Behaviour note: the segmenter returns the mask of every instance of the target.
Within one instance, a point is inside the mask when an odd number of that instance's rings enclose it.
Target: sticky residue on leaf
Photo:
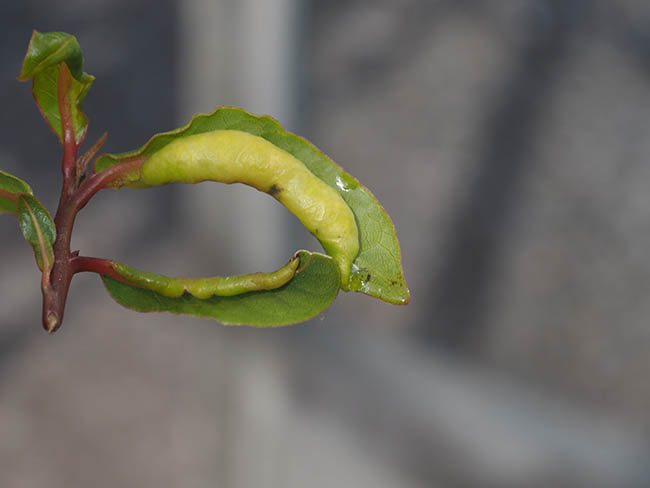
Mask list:
[[[359,188],[359,183],[355,179],[344,173],[342,173],[336,177],[336,185],[340,190],[345,192],[353,190]]]

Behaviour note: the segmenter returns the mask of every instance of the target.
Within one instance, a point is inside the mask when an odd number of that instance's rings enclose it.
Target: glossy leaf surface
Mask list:
[[[81,107],[81,102],[92,85],[94,77],[83,71],[83,58],[81,49],[77,40],[74,36],[61,32],[54,32],[42,33],[33,31],[20,75],[18,79],[22,81],[33,79],[32,93],[42,114],[55,134],[63,141],[62,118],[68,120],[73,130],[76,144],[80,144],[86,133],[88,121]],[[63,101],[59,96],[59,83],[63,84]],[[60,102],[64,104],[64,114],[60,109]]]
[[[337,295],[339,288],[339,274],[337,266],[331,257],[301,250],[298,254],[300,261],[300,265],[296,274],[286,285],[273,290],[255,291],[232,296],[215,296],[205,299],[199,299],[187,293],[178,298],[167,297],[148,289],[128,285],[107,277],[102,277],[105,285],[110,294],[117,302],[126,307],[141,312],[167,312],[211,318],[228,325],[281,326],[297,323],[313,317],[328,307]]]
[[[277,121],[267,116],[255,116],[237,108],[219,108],[212,113],[197,115],[186,125],[176,130],[154,136],[147,144],[137,150],[117,155],[104,155],[97,160],[95,171],[100,172],[120,162],[150,157],[172,142],[185,137],[217,130],[238,130],[261,137],[297,158],[316,176],[337,191],[353,212],[359,231],[359,252],[352,265],[352,272],[349,283],[351,289],[397,304],[408,304],[409,294],[403,278],[400,249],[393,225],[388,215],[369,190],[305,139],[285,131]],[[115,188],[140,180],[139,167],[131,174],[125,174],[120,181],[114,183]]]

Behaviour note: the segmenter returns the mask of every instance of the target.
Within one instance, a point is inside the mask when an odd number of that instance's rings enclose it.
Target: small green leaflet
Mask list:
[[[409,293],[403,277],[400,247],[390,218],[371,192],[308,141],[284,130],[278,122],[270,117],[252,115],[239,108],[224,107],[216,109],[213,113],[197,115],[186,125],[176,130],[154,136],[142,147],[136,150],[116,155],[102,155],[96,162],[95,171],[100,172],[122,161],[151,156],[176,139],[216,130],[239,130],[261,137],[296,157],[315,175],[338,192],[353,212],[359,229],[360,250],[352,266],[350,288],[395,304],[406,304],[409,300]],[[123,183],[127,183],[130,175],[125,175]]]
[[[50,127],[59,138],[63,142],[60,102],[64,104],[64,117],[68,117],[74,132],[75,142],[79,145],[82,141],[86,133],[88,121],[81,107],[81,103],[93,83],[94,77],[84,72],[82,51],[76,38],[69,34],[61,32],[41,33],[37,31],[33,31],[19,78],[20,81],[26,81],[33,78],[32,93],[42,114]],[[64,99],[60,101],[58,88],[59,84],[63,84]]]
[[[38,266],[43,272],[51,270],[54,261],[53,252],[53,245],[56,236],[55,225],[49,213],[36,198],[31,195],[25,194],[21,194],[18,198],[18,216],[20,228],[25,238],[33,248]]]
[[[101,277],[109,293],[117,302],[126,307],[141,312],[168,312],[215,319],[227,325],[238,325],[242,324],[262,327],[290,325],[313,317],[328,307],[335,298],[339,289],[339,272],[337,266],[331,257],[299,250],[300,265],[296,274],[288,283],[274,290],[254,291],[233,296],[215,296],[205,299],[199,299],[187,293],[177,298],[166,297],[151,290],[125,284],[107,277]]]
[[[54,223],[49,213],[33,195],[32,189],[22,180],[0,169],[0,213],[8,212],[17,217],[21,231],[28,242],[33,248],[38,266],[42,270],[50,270],[53,264],[53,245],[56,233]]]
[[[1,170],[0,171],[0,213],[8,212],[18,217],[18,201],[21,194],[33,195],[33,191],[28,184],[20,179]]]

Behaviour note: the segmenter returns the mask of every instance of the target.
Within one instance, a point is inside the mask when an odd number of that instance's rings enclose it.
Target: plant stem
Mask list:
[[[54,332],[61,324],[72,273],[70,265],[70,246],[71,234],[76,214],[74,207],[70,203],[76,188],[76,164],[78,148],[73,127],[68,94],[70,83],[70,75],[67,67],[62,63],[59,70],[57,93],[61,124],[63,152],[62,165],[63,181],[61,194],[55,218],[56,239],[53,246],[54,262],[50,274],[50,281],[49,286],[42,286],[43,298],[43,326],[50,333]]]
[[[77,142],[73,122],[70,95],[71,75],[65,63],[60,64],[57,93],[62,135],[63,154],[62,165],[63,181],[61,194],[55,218],[56,239],[53,245],[54,261],[48,278],[45,268],[42,282],[43,304],[43,326],[50,333],[55,332],[62,323],[67,296],[72,276],[78,271],[94,271],[111,276],[115,273],[110,266],[110,262],[96,258],[83,258],[70,251],[71,235],[77,213],[85,206],[93,195],[113,181],[122,177],[130,171],[136,170],[146,161],[145,157],[117,164],[85,180],[87,167],[107,138],[105,133],[81,158],[77,157],[80,145],[85,135],[86,127]]]
[[[65,186],[64,186],[55,218],[56,238],[53,248],[54,262],[51,272],[49,289],[43,289],[43,324],[45,329],[52,334],[61,324],[70,283],[73,273],[70,264],[71,255],[70,250],[71,235],[76,213],[74,207],[69,204],[70,198],[65,196]]]
[[[76,209],[71,203],[74,192],[75,172],[75,166],[77,147],[72,137],[72,144],[70,140],[71,132],[64,130],[63,179],[62,190],[55,218],[56,238],[53,247],[54,262],[50,275],[50,282],[49,287],[43,289],[43,326],[50,333],[54,332],[62,322],[65,304],[72,275],[72,270],[70,266],[70,245],[72,229],[76,215]]]
[[[146,158],[139,158],[134,160],[119,163],[97,174],[93,175],[78,187],[75,182],[77,178],[76,171],[69,173],[64,170],[64,182],[58,208],[55,217],[56,239],[53,246],[54,262],[50,277],[50,285],[48,289],[43,288],[43,324],[45,329],[51,333],[57,330],[62,321],[68,292],[71,280],[74,274],[81,271],[93,271],[119,280],[119,276],[110,266],[109,261],[103,259],[80,257],[70,252],[71,235],[75,219],[77,214],[99,190],[106,187],[112,182],[121,178],[127,173],[136,170],[143,164]],[[77,147],[64,144],[64,159],[63,168],[71,159],[75,168]],[[67,178],[72,178],[71,183]]]

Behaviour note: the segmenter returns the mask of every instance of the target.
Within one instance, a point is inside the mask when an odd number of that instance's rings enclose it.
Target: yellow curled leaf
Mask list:
[[[128,186],[156,186],[172,183],[195,183],[208,180],[226,183],[243,183],[271,195],[291,211],[320,242],[327,253],[334,258],[340,268],[342,288],[347,289],[352,263],[359,250],[358,232],[353,213],[338,192],[311,173],[298,159],[262,138],[245,132],[232,130],[217,130],[176,140],[151,156],[141,167],[140,178],[136,181],[130,182]]]
[[[236,276],[201,278],[188,278],[170,277],[138,270],[122,263],[114,262],[110,265],[117,273],[130,283],[153,291],[165,297],[177,298],[186,293],[200,299],[205,299],[215,296],[233,296],[253,291],[272,290],[281,287],[293,278],[300,262],[299,258],[296,254],[285,266],[274,272],[268,273],[260,272]]]

